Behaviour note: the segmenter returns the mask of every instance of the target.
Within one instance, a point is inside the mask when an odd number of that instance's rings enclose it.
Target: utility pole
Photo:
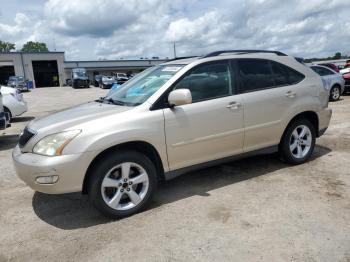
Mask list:
[[[176,44],[174,41],[173,45],[174,53],[174,58],[176,58],[177,57],[176,52]]]

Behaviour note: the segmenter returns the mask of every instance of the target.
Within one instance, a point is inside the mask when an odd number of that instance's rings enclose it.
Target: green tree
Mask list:
[[[21,51],[26,52],[43,52],[48,51],[48,49],[45,43],[29,41],[30,42],[25,43],[22,48]]]
[[[340,52],[339,52],[335,53],[335,54],[333,58],[336,59],[341,59],[342,55]]]
[[[10,52],[10,51],[15,49],[15,44],[9,42],[1,41],[0,39],[0,52]]]

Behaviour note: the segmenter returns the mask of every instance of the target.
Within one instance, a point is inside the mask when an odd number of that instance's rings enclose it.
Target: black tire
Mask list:
[[[316,136],[315,127],[309,120],[302,118],[295,120],[288,125],[283,135],[279,145],[279,153],[282,159],[287,163],[291,164],[296,165],[304,163],[309,159],[313,152],[315,146]],[[310,148],[307,154],[304,156],[300,158],[295,157],[292,152],[290,148],[290,145],[293,131],[298,127],[303,125],[307,126],[311,132],[311,143]]]
[[[88,182],[88,191],[89,199],[98,210],[104,215],[113,219],[120,218],[132,215],[141,211],[149,204],[155,190],[157,186],[157,173],[154,165],[150,159],[144,155],[136,151],[119,151],[108,155],[94,167],[90,175]],[[120,210],[114,209],[107,205],[102,196],[101,188],[102,182],[109,170],[118,165],[125,162],[133,162],[143,167],[146,171],[149,179],[148,190],[141,202],[134,207],[127,210]]]
[[[332,87],[330,91],[329,100],[330,101],[338,101],[340,99],[341,93],[341,88],[337,85],[336,85]],[[338,90],[337,91],[337,92],[334,91]],[[339,95],[336,95],[337,94]]]
[[[6,107],[4,107],[4,112],[8,113],[10,117],[10,123],[12,120],[12,114],[10,110]]]

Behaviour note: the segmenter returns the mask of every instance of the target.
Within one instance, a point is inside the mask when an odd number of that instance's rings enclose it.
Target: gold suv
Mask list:
[[[19,177],[34,190],[51,194],[57,194],[81,191],[88,194],[93,204],[105,215],[115,218],[134,214],[142,209],[149,203],[159,181],[173,178],[188,171],[212,165],[267,148],[278,150],[284,161],[293,164],[301,164],[308,160],[313,151],[316,138],[322,135],[328,127],[332,112],[328,107],[328,93],[318,75],[305,65],[278,51],[246,50],[216,51],[205,56],[174,60],[148,69],[133,78],[103,98],[35,120],[25,128],[13,153],[14,164]]]

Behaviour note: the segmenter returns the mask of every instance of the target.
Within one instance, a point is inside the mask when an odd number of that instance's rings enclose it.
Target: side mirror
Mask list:
[[[189,89],[179,89],[171,91],[168,97],[168,102],[170,106],[177,106],[184,105],[192,103],[192,97],[191,93]]]

